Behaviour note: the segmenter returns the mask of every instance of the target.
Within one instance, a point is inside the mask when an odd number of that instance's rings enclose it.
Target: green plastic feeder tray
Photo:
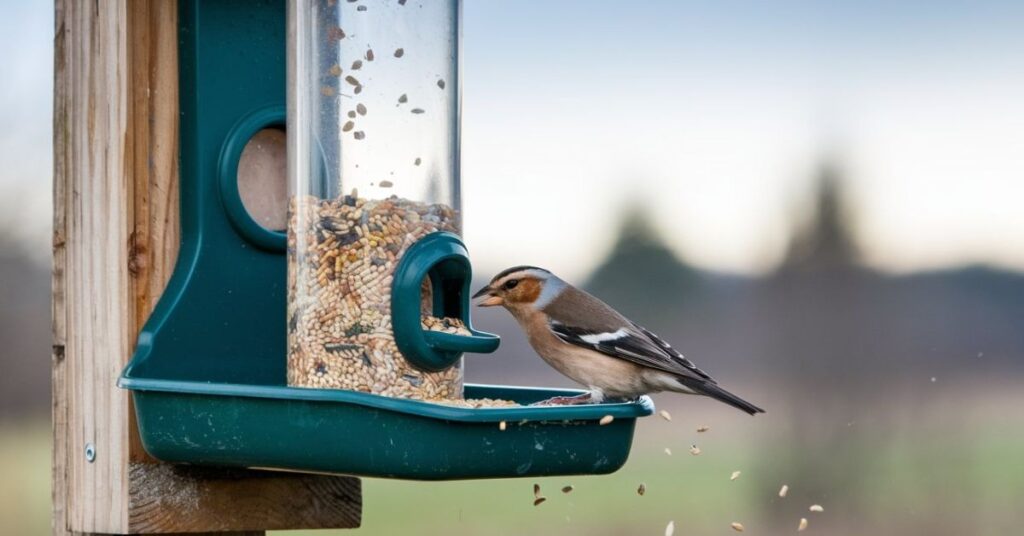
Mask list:
[[[428,480],[609,473],[622,466],[629,454],[636,418],[654,412],[649,397],[632,402],[577,406],[469,409],[339,390],[286,387],[285,233],[262,229],[242,207],[236,180],[238,160],[245,144],[259,129],[285,126],[285,18],[284,1],[180,2],[181,245],[176,268],[162,297],[140,334],[137,351],[117,384],[132,391],[142,445],[155,458],[173,463],[261,468]],[[468,319],[469,262],[463,246],[456,236],[439,234],[421,243],[406,276],[412,289],[425,272],[446,291],[434,310]],[[492,352],[499,341],[492,335],[474,331],[473,337],[455,338],[422,333],[415,313],[407,312],[395,334],[404,342],[403,354],[421,352],[417,365],[427,369],[447,366],[465,351]],[[524,404],[580,391],[466,385],[466,397],[509,399]],[[392,310],[418,310],[415,297],[402,297],[396,286]],[[606,414],[616,418],[606,426],[597,423]]]

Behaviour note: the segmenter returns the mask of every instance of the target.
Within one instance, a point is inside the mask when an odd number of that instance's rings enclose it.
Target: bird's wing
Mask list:
[[[630,321],[603,302],[589,294],[574,288],[572,293],[564,293],[543,310],[548,316],[548,326],[558,338],[567,343],[594,350],[606,355],[626,360],[639,365],[704,382],[714,382],[713,378],[698,368],[681,354],[652,332]],[[582,322],[580,318],[587,318],[588,322]]]

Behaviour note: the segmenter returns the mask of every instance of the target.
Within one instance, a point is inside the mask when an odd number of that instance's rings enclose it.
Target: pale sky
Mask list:
[[[658,228],[678,254],[705,268],[750,274],[772,269],[784,249],[789,226],[821,155],[829,151],[843,158],[858,215],[857,236],[871,265],[896,272],[980,262],[1024,270],[1024,53],[1024,4],[1009,2],[849,2],[844,7],[817,2],[529,0],[466,0],[464,9],[463,108],[463,178],[466,239],[478,271],[485,274],[513,264],[537,264],[580,279],[606,254],[620,215],[631,201],[647,206]],[[0,44],[6,69],[0,92],[0,117],[9,128],[1,134],[0,225],[17,215],[18,231],[44,260],[48,254],[52,21],[50,4],[0,2]]]

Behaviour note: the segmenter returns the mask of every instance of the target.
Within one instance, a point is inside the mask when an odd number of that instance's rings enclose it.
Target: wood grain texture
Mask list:
[[[262,534],[263,529],[358,527],[360,520],[360,480],[346,477],[179,468],[156,462],[144,452],[136,430],[129,395],[114,385],[133,350],[137,333],[159,298],[174,267],[179,242],[178,185],[177,4],[172,0],[154,0],[89,2],[58,0],[55,4],[54,164],[52,413],[54,432],[53,465],[53,534],[210,533]],[[96,460],[90,464],[83,455],[87,442],[96,445]]]

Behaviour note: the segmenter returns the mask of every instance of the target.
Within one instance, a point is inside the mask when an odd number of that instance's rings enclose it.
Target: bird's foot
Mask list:
[[[554,397],[531,404],[531,406],[564,405],[577,405],[590,403],[592,399],[591,393],[586,393],[576,396],[560,396]]]

